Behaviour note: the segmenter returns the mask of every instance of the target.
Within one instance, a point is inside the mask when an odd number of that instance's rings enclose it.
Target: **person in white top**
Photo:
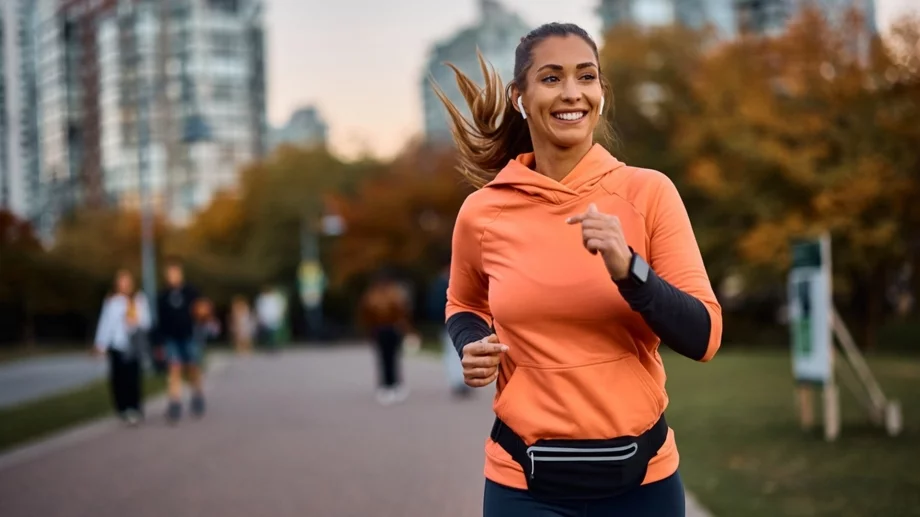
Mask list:
[[[143,417],[143,410],[140,365],[146,342],[147,333],[151,326],[151,320],[148,302],[143,293],[135,290],[133,277],[129,271],[121,270],[115,276],[115,292],[106,298],[103,304],[96,332],[94,351],[98,356],[107,356],[109,361],[109,381],[113,405],[118,415],[130,425],[137,425]]]
[[[280,333],[286,314],[286,301],[284,297],[278,290],[271,287],[266,287],[256,300],[256,315],[263,343],[267,347],[269,351],[276,351],[279,344]]]

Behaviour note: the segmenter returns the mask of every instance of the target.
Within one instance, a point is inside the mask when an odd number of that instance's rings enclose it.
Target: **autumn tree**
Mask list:
[[[379,267],[385,265],[411,270],[420,280],[429,277],[442,268],[444,257],[449,257],[453,225],[462,202],[471,191],[456,170],[456,155],[449,149],[417,145],[410,147],[375,177],[361,183],[354,195],[337,198],[337,206],[345,221],[347,231],[337,241],[334,251],[334,282],[341,284],[375,271]]]
[[[832,234],[835,287],[855,315],[865,315],[866,342],[871,343],[880,317],[888,272],[908,259],[910,243],[917,243],[917,208],[920,155],[916,147],[920,139],[920,75],[915,64],[917,47],[904,44],[909,56],[894,58],[889,45],[867,32],[858,13],[851,13],[842,24],[828,24],[818,12],[807,11],[778,37],[745,37],[712,51],[693,75],[692,91],[700,110],[685,117],[674,145],[689,162],[688,180],[705,193],[711,215],[722,221],[718,228],[722,246],[738,258],[736,271],[745,275],[750,286],[781,286],[790,262],[789,240],[828,231]]]

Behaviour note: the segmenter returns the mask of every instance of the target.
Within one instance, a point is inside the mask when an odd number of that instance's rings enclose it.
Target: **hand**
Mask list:
[[[98,358],[103,356],[104,355],[104,351],[100,347],[94,346],[91,349],[91,353],[94,357]]]
[[[592,254],[601,253],[606,267],[610,276],[617,281],[626,278],[629,269],[632,253],[626,242],[619,219],[615,216],[601,213],[597,209],[593,202],[585,213],[571,217],[565,221],[569,224],[581,223],[582,230],[583,244]]]
[[[462,363],[465,383],[471,387],[483,387],[494,381],[498,376],[500,359],[503,353],[507,352],[508,346],[499,343],[496,335],[492,334],[482,340],[470,343],[463,347]]]

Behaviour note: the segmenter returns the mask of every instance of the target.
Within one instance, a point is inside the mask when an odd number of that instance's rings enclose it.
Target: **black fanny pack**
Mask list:
[[[492,440],[499,444],[523,468],[530,494],[537,499],[552,500],[586,500],[613,497],[641,485],[646,475],[649,462],[657,453],[666,440],[668,428],[663,414],[653,427],[639,436],[624,436],[611,439],[561,439],[539,440],[529,446],[500,419],[496,418],[491,434]]]

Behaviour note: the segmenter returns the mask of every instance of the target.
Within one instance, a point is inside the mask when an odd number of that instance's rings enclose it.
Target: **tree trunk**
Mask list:
[[[866,305],[865,323],[864,330],[864,350],[876,350],[878,346],[878,333],[882,325],[884,318],[884,312],[885,294],[887,286],[885,271],[882,267],[876,266],[866,278],[867,283],[866,288],[867,297],[865,301]]]

